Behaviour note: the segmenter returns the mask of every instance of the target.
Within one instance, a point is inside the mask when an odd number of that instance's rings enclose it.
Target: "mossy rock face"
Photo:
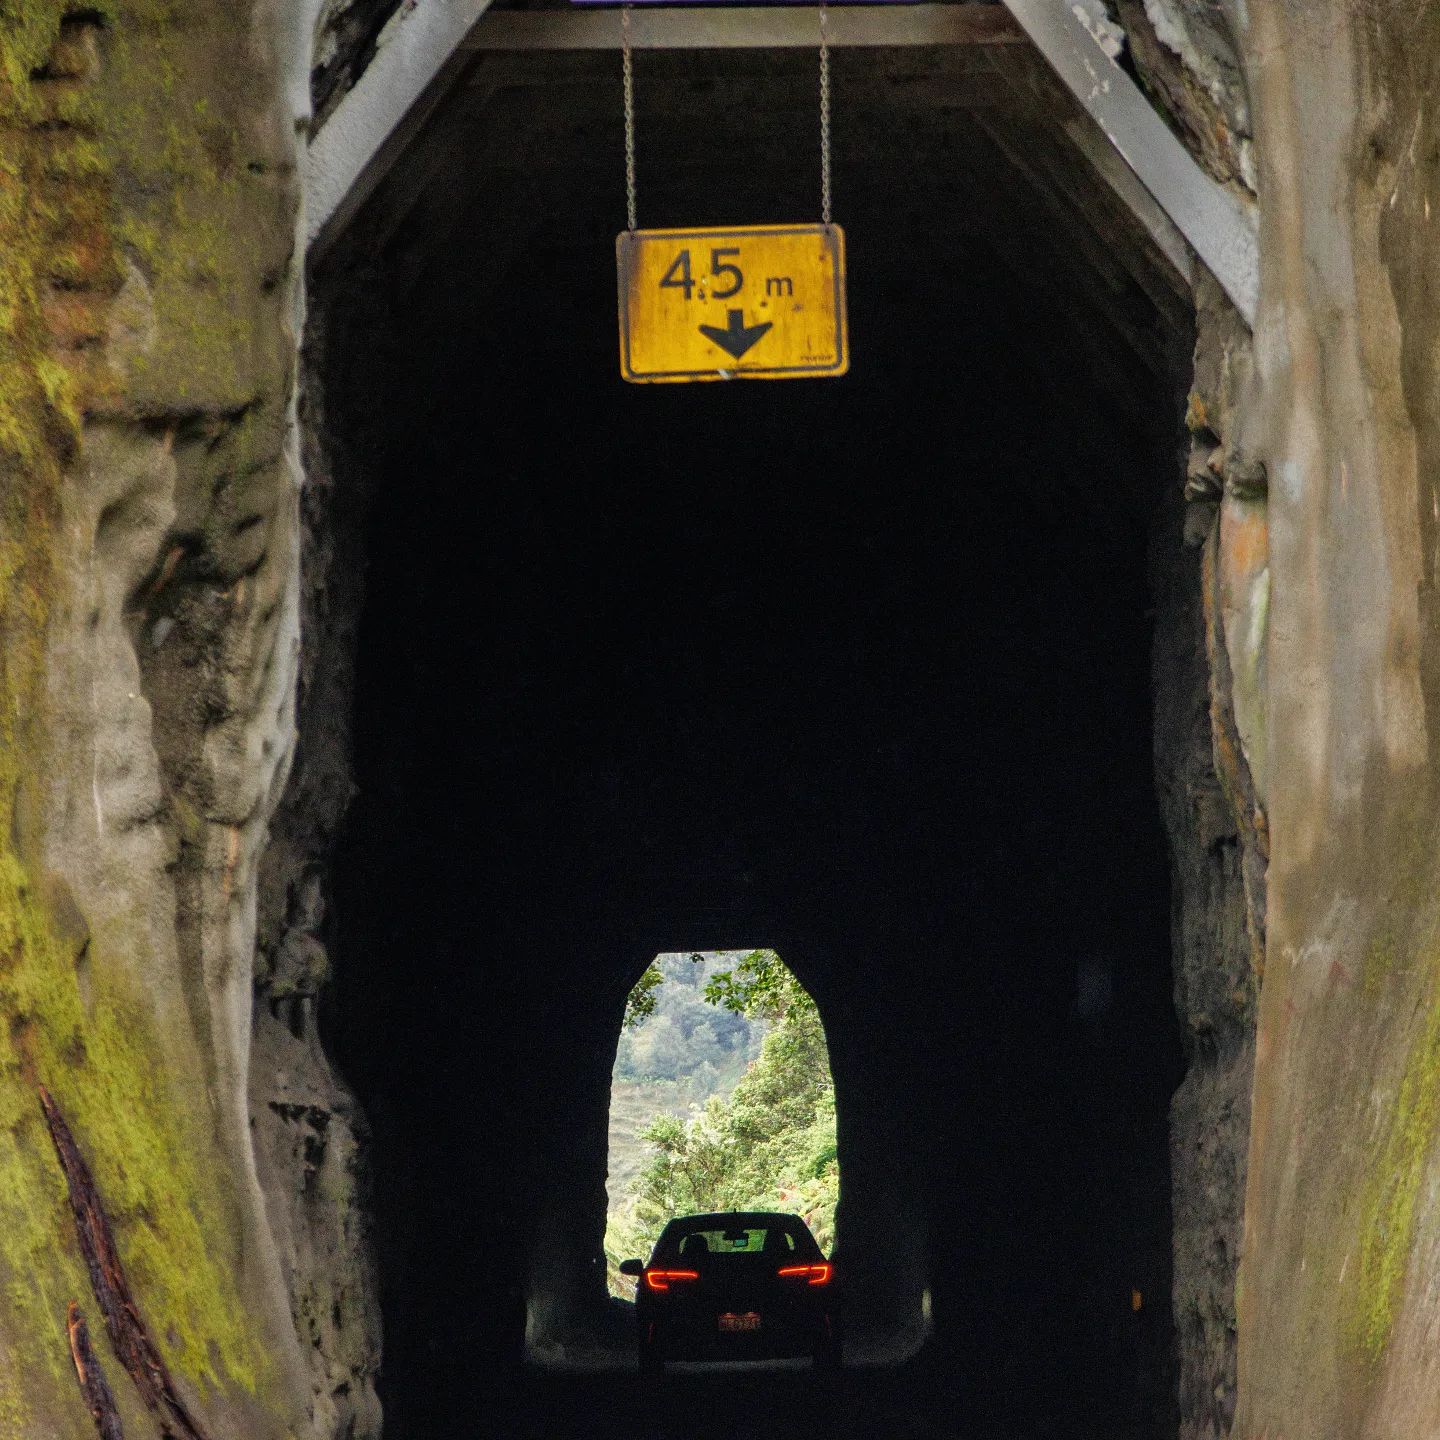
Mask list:
[[[1246,441],[1267,466],[1274,608],[1268,673],[1271,930],[1262,997],[1239,1334],[1242,1383],[1236,1433],[1426,1439],[1440,1432],[1440,1358],[1433,1341],[1440,1293],[1440,922],[1435,787],[1440,768],[1440,612],[1432,579],[1440,399],[1434,247],[1426,223],[1439,200],[1435,92],[1440,72],[1440,13],[1432,6],[1292,6],[1265,1],[1249,6],[1248,38],[1267,237],[1253,385],[1246,397]],[[1258,343],[1284,331],[1284,346]]]
[[[282,498],[294,488],[280,445],[293,382],[293,164],[277,57],[256,40],[274,27],[273,6],[201,0],[114,0],[81,9],[49,0],[0,0],[0,1435],[78,1438],[94,1434],[71,1369],[64,1324],[68,1300],[83,1307],[132,1434],[154,1432],[104,1339],[35,1090],[50,1087],[94,1170],[138,1304],[167,1362],[217,1438],[298,1434],[305,1414],[282,1286],[264,1254],[265,1221],[246,1146],[243,1083],[219,1041],[236,988],[226,947],[242,950],[252,832],[177,787],[162,753],[178,721],[150,696],[134,642],[146,574],[163,577],[177,516],[200,516],[196,567],[225,588],[247,567],[253,592],[284,591],[294,571]],[[203,780],[209,799],[267,786],[272,776],[234,776],[246,747],[234,745]],[[258,668],[279,642],[239,603],[228,621]],[[223,886],[185,882],[181,853],[209,854],[231,857]],[[262,516],[236,540],[215,494]],[[204,468],[198,456],[219,451],[243,484]],[[185,447],[186,434],[199,428],[212,445]]]
[[[1422,1184],[1427,1175],[1440,1121],[1440,968],[1432,961],[1428,967],[1436,970],[1429,997],[1423,1003],[1423,1017],[1409,1043],[1380,1144],[1363,1185],[1358,1265],[1354,1284],[1349,1338],[1369,1362],[1383,1359],[1390,1343],[1415,1240],[1415,1228]]]

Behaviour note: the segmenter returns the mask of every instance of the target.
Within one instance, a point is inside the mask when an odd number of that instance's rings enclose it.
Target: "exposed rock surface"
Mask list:
[[[1260,160],[1262,273],[1255,341],[1256,381],[1243,406],[1246,445],[1268,468],[1273,603],[1270,631],[1266,781],[1271,837],[1268,959],[1262,992],[1240,1299],[1240,1434],[1418,1440],[1440,1431],[1440,1355],[1433,1334],[1440,1294],[1440,1158],[1435,1142],[1440,989],[1435,830],[1437,631],[1433,578],[1440,398],[1436,350],[1436,208],[1440,203],[1440,15],[1430,6],[1250,0],[1244,44]]]
[[[1233,528],[1224,517],[1228,497],[1224,435],[1230,428],[1237,369],[1244,370],[1250,337],[1214,282],[1201,277],[1195,386],[1190,399],[1191,455],[1184,495],[1176,484],[1155,541],[1152,570],[1158,605],[1154,674],[1157,789],[1171,844],[1176,1007],[1187,1034],[1187,1074],[1172,1103],[1171,1137],[1174,1253],[1173,1305],[1179,1350],[1179,1433],[1188,1440],[1209,1440],[1228,1434],[1236,1402],[1235,1274],[1239,1254],[1249,1120],[1255,1015],[1263,942],[1264,864],[1263,831],[1236,722],[1248,692],[1236,693],[1223,620],[1222,578],[1234,568]]]
[[[311,81],[315,125],[322,124],[370,63],[386,24],[399,9],[412,7],[416,0],[322,0],[317,24]]]
[[[1161,532],[1154,573],[1159,603],[1155,674],[1157,787],[1172,848],[1176,1006],[1187,1033],[1188,1073],[1173,1102],[1171,1144],[1175,1266],[1172,1301],[1177,1330],[1179,1423],[1182,1440],[1218,1440],[1231,1432],[1237,1401],[1236,1273],[1240,1255],[1258,993],[1264,966],[1268,832],[1263,801],[1267,645],[1270,585],[1265,471],[1240,445],[1238,411],[1251,368],[1251,336],[1204,270],[1196,277],[1197,347],[1187,418],[1191,439],[1184,486],[1183,517]],[[1211,0],[1116,0],[1130,55],[1146,87],[1201,164],[1216,178],[1254,191],[1248,98],[1226,12]],[[1194,559],[1181,563],[1175,525]]]
[[[1249,104],[1242,70],[1225,5],[1219,0],[1113,0],[1125,32],[1130,55],[1148,91],[1181,134],[1194,155],[1216,179],[1237,184],[1253,193],[1256,186]]]
[[[48,1084],[96,1175],[139,1306],[191,1406],[220,1440],[290,1435],[307,1423],[309,1406],[286,1291],[253,1157],[247,1103],[256,864],[288,764],[297,648],[298,468],[292,413],[300,288],[294,249],[297,198],[288,7],[270,3],[190,7],[143,3],[75,8],[37,0],[0,29],[4,189],[0,236],[5,303],[0,321],[0,692],[0,1074],[0,1431],[38,1440],[94,1434],[69,1362],[65,1302],[89,1299],[53,1160],[45,1151],[34,1087]],[[148,1434],[132,1387],[115,1387],[128,1430]]]
[[[331,433],[324,424],[324,394],[316,379],[314,357],[326,349],[322,314],[309,325],[304,404],[306,486],[300,508],[304,553],[301,588],[302,643],[297,684],[297,746],[287,788],[273,820],[259,875],[250,1103],[259,1164],[291,1291],[292,1308],[311,1377],[316,1434],[362,1440],[380,1433],[381,1416],[374,1388],[381,1350],[380,1313],[369,1240],[367,1126],[353,1097],[326,1055],[319,1036],[319,1010],[331,976],[324,868],[351,795],[349,739],[355,645],[364,571],[365,467],[350,460],[358,432]],[[362,326],[365,290],[357,288],[352,319]]]

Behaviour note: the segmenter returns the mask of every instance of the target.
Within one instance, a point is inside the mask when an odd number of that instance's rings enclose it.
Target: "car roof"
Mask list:
[[[716,1212],[674,1217],[666,1225],[667,1232],[673,1228],[699,1230],[729,1228],[748,1228],[780,1222],[807,1230],[805,1222],[801,1216],[788,1212],[734,1211],[730,1212]]]

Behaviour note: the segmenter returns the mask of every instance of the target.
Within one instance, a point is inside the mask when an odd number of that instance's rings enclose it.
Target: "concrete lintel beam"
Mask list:
[[[635,49],[770,49],[817,48],[819,41],[817,10],[813,5],[657,8],[639,5],[631,11],[631,41]],[[1024,33],[1002,6],[939,4],[846,5],[829,8],[827,30],[833,48],[1026,44]],[[475,27],[465,44],[471,50],[619,50],[622,40],[622,14],[618,8],[529,11],[490,10]]]
[[[1064,83],[1101,127],[1111,144],[1225,290],[1249,325],[1255,322],[1259,288],[1258,215],[1255,206],[1208,176],[1167,126],[1138,87],[1106,52],[1086,21],[1084,8],[1064,0],[1004,0],[1005,4]]]
[[[315,258],[362,204],[443,94],[446,80],[464,59],[463,43],[491,0],[427,0],[408,9],[403,7],[385,31],[374,59],[311,141],[306,159],[305,178],[306,229],[311,259]]]
[[[424,0],[391,22],[372,63],[312,140],[306,164],[307,232],[311,258],[316,258],[365,200],[440,98],[447,81],[473,52],[484,50],[566,50],[618,49],[622,40],[620,10],[488,11],[489,0]],[[818,24],[814,6],[697,7],[632,11],[632,40],[637,49],[796,48],[818,45]],[[1024,34],[1002,7],[943,4],[893,5],[834,6],[828,19],[831,44],[840,47],[1025,44]]]
[[[1255,207],[1207,176],[1084,22],[1084,9],[1061,0],[1004,0],[1008,15],[998,7],[946,5],[836,6],[831,12],[831,39],[836,46],[942,45],[1016,43],[1022,29],[1097,123],[1136,178],[1220,283],[1249,324],[1258,304],[1258,225]],[[374,60],[312,141],[306,163],[307,236],[313,260],[355,212],[414,134],[468,56],[478,49],[593,49],[619,46],[620,18],[618,11],[486,12],[490,0],[428,0],[400,13],[387,31]],[[818,29],[813,7],[644,9],[631,13],[634,42],[644,48],[780,48],[815,45]],[[1106,179],[1126,198],[1182,274],[1186,271],[1173,236],[1111,170]]]
[[[1194,256],[1184,237],[1165,212],[1096,127],[1081,116],[1064,125],[1065,133],[1095,171],[1111,188],[1143,226],[1187,291],[1194,288]]]

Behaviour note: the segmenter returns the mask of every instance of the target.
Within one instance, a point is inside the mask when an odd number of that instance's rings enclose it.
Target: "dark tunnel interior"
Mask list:
[[[338,477],[365,494],[366,601],[358,623],[353,802],[333,867],[336,979],[325,1034],[373,1129],[371,1204],[383,1291],[387,1436],[524,1433],[610,1434],[593,1412],[567,1429],[566,1379],[524,1368],[526,1328],[563,1340],[599,1322],[608,1082],[625,991],[655,951],[745,943],[776,946],[822,1006],[836,1075],[844,1182],[837,1253],[877,1359],[926,1306],[933,1328],[918,1354],[842,1382],[922,1418],[962,1415],[1012,1435],[1173,1435],[1167,1103],[1184,1067],[1170,992],[1170,881],[1152,774],[1150,551],[1174,517],[1185,327],[1137,283],[1095,267],[1135,236],[1065,231],[1084,207],[1036,183],[1036,122],[961,58],[848,52],[836,57],[836,215],[848,231],[853,371],[840,381],[629,387],[616,374],[614,238],[624,219],[615,56],[484,57],[418,151],[408,189],[383,187],[315,283],[319,379]],[[790,220],[816,209],[811,54],[640,57],[641,223]],[[611,1395],[634,1432],[633,1376]],[[1077,196],[1099,182],[1054,160]]]

